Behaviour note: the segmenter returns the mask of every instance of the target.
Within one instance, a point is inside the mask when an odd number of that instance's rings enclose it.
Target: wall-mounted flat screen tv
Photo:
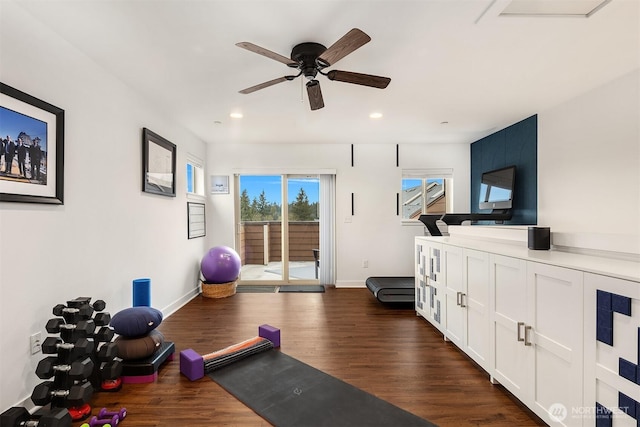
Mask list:
[[[516,170],[515,166],[508,166],[508,167],[486,172],[482,174],[480,191],[479,204],[479,209],[511,209],[512,205]]]

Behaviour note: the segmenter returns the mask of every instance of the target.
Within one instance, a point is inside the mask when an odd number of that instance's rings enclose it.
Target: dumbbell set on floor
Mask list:
[[[56,317],[48,320],[44,329],[50,334],[59,334],[59,336],[48,336],[42,344],[42,353],[52,355],[41,360],[37,365],[36,374],[39,378],[49,380],[35,386],[31,398],[33,403],[40,406],[50,404],[51,408],[67,408],[73,421],[82,420],[90,414],[91,409],[88,404],[95,389],[100,389],[104,380],[118,380],[122,370],[121,361],[117,356],[117,346],[111,342],[114,336],[114,331],[109,325],[111,318],[110,314],[103,311],[107,304],[100,299],[91,304],[91,297],[80,297],[52,307],[52,312]]]
[[[109,412],[106,408],[102,408],[99,412],[97,416],[92,417],[89,423],[85,423],[80,426],[83,427],[113,427],[119,424],[127,415],[126,408],[122,408],[122,409],[116,412]]]
[[[80,297],[52,307],[52,312],[56,317],[47,321],[45,328],[48,333],[60,335],[47,337],[41,344],[42,352],[48,356],[39,361],[35,373],[40,379],[47,380],[34,387],[31,397],[33,403],[41,408],[31,415],[25,407],[12,407],[0,414],[0,427],[72,427],[72,422],[87,418],[91,412],[90,401],[95,388],[100,389],[105,381],[110,383],[109,391],[117,391],[121,383],[122,361],[118,356],[118,346],[113,342],[114,330],[110,327],[111,317],[109,313],[103,311],[107,304],[100,299],[91,304],[91,297]],[[88,425],[92,427],[117,425],[126,415],[126,409],[111,413],[103,408],[96,417],[92,417]]]

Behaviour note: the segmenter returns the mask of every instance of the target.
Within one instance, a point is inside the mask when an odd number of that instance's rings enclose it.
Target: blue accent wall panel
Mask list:
[[[619,375],[634,383],[636,383],[638,367],[635,363],[630,362],[623,358],[619,358]]]
[[[597,310],[596,339],[607,344],[613,347],[613,311],[599,308]]]
[[[596,421],[595,423],[596,427],[612,427],[612,411],[607,408],[596,401]]]
[[[470,152],[471,166],[471,197],[470,206],[473,213],[490,211],[479,209],[480,185],[482,173],[492,170],[513,165],[516,165],[516,179],[514,191],[513,216],[510,221],[505,221],[506,224],[521,225],[537,225],[537,114],[515,124],[479,140],[471,144]]]
[[[631,298],[615,294],[612,294],[612,310],[618,313],[623,314],[627,316],[631,316]]]
[[[602,309],[610,311],[612,310],[612,294],[609,292],[604,291],[600,290],[597,290],[597,307],[598,309]]]
[[[631,417],[638,420],[638,416],[637,411],[638,402],[621,392],[618,393],[619,399],[618,398],[620,410],[624,412]]]

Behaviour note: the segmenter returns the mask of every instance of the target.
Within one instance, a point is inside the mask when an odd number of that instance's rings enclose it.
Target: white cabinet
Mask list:
[[[464,299],[466,291],[466,285],[463,273],[463,249],[456,246],[443,245],[443,265],[446,281],[442,284],[444,304],[446,309],[445,313],[446,317],[443,323],[445,331],[445,339],[452,341],[455,345],[464,350],[465,346],[466,314]]]
[[[484,369],[488,370],[489,326],[488,298],[489,294],[489,266],[487,253],[454,246],[443,245],[444,264],[446,281],[444,285],[446,308],[445,334],[446,338],[455,344]]]
[[[529,372],[529,407],[548,423],[554,421],[559,425],[582,426],[583,416],[572,416],[574,411],[585,406],[583,400],[583,287],[584,273],[581,271],[532,262],[528,262],[527,269],[528,305],[527,327],[530,327],[530,339],[533,352],[533,364]],[[551,407],[560,404],[567,409],[567,417],[562,421],[548,415]]]
[[[444,302],[443,285],[445,277],[442,267],[442,244],[431,242],[416,242],[416,255],[419,259],[418,264],[422,264],[422,268],[418,267],[418,271],[416,275],[416,312],[424,317],[444,334],[443,320],[444,322]]]
[[[489,253],[467,249],[463,250],[463,273],[466,286],[466,293],[460,298],[466,312],[465,326],[465,352],[477,363],[486,370],[489,371],[490,326],[489,317]]]
[[[434,244],[429,246],[429,275],[427,279],[427,283],[429,287],[429,321],[444,334],[444,324],[446,317],[446,308],[444,298],[444,284],[446,280],[446,273],[443,267],[442,245],[438,244]]]
[[[446,339],[452,342],[488,372],[492,382],[501,384],[548,424],[554,426],[593,426],[596,408],[603,407],[612,412],[613,426],[636,426],[635,414],[624,413],[623,407],[633,408],[640,399],[640,262],[557,251],[534,251],[510,238],[494,238],[492,233],[487,239],[440,237],[419,237],[416,264],[422,263],[421,272],[416,271],[416,288],[422,287],[423,311],[416,310],[442,331]],[[468,236],[476,237],[472,226]]]
[[[583,417],[571,417],[571,410],[583,407],[582,308],[582,291],[583,273],[579,271],[497,255],[490,255],[491,333],[493,340],[490,370],[493,380],[499,382],[510,391],[546,422],[562,425],[582,425]],[[562,405],[568,411],[562,421],[550,415],[549,409],[557,410],[558,405]]]
[[[585,272],[584,287],[584,315],[585,319],[584,338],[584,350],[585,372],[584,385],[586,406],[593,406],[595,402],[613,413],[612,418],[612,426],[638,426],[638,421],[632,417],[634,401],[640,402],[640,322],[640,285],[636,282]],[[634,368],[637,376],[633,382]],[[636,410],[635,416],[640,413]]]
[[[415,263],[416,267],[415,274],[415,307],[417,314],[427,318],[428,316],[427,283],[428,267],[427,269],[428,245],[420,243],[416,241],[415,248],[415,255],[416,259]]]
[[[490,351],[490,375],[516,396],[524,396],[527,385],[527,372],[532,362],[532,354],[527,348],[529,341],[528,335],[525,341],[527,307],[526,276],[526,261],[520,259],[496,255],[490,255],[490,334],[492,338],[492,345]]]

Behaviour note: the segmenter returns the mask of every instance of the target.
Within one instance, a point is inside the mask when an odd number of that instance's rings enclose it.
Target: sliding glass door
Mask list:
[[[320,254],[319,239],[320,220],[319,215],[319,176],[288,175],[287,179],[287,234],[288,261],[289,282],[311,280],[317,281],[319,277],[319,258]]]
[[[285,284],[289,283],[304,284],[313,284],[318,283],[320,249],[319,244],[319,177],[306,175],[241,175],[236,176],[236,225],[236,249],[242,258],[242,266],[239,284]]]

